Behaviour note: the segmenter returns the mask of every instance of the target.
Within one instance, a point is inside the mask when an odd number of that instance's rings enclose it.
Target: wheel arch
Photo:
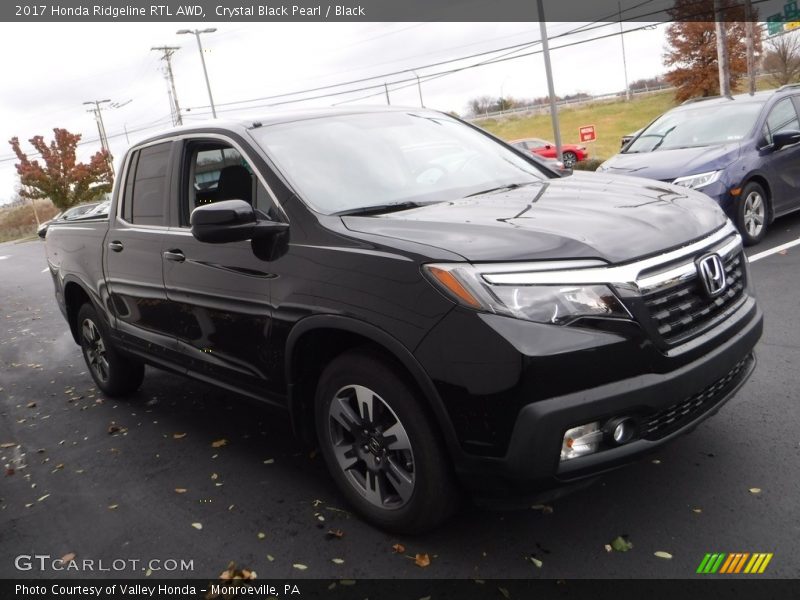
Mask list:
[[[302,440],[311,441],[314,437],[313,402],[319,375],[326,364],[336,356],[356,347],[370,345],[382,352],[400,368],[425,401],[429,411],[451,457],[456,457],[460,449],[455,432],[443,402],[431,379],[409,349],[394,337],[377,327],[349,317],[334,315],[316,315],[304,319],[294,326],[287,339],[285,352],[285,374],[288,392],[288,406],[294,431]]]

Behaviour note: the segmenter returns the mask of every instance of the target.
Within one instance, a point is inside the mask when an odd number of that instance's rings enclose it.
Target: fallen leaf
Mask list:
[[[657,459],[653,459],[655,460],[652,460],[652,463],[657,465],[661,463],[661,461]]]
[[[259,540],[260,539],[265,539],[266,535],[266,534],[262,532],[258,532],[257,536]]]
[[[273,555],[267,554],[267,559],[269,562],[273,562],[275,560]]]
[[[14,442],[8,442],[0,444],[0,449],[14,448],[14,447],[18,446],[18,444]]]
[[[405,553],[406,549],[404,545],[400,544],[395,544],[391,547],[395,553],[399,553],[401,554]]]
[[[55,470],[60,470],[64,468],[64,464],[63,463],[59,463],[54,467],[53,472],[57,471]]]
[[[339,565],[344,564],[345,561],[343,559],[339,558],[334,558],[330,560],[335,564]]]
[[[326,535],[330,538],[333,539],[333,538],[340,539],[344,536],[344,532],[340,529],[331,530],[329,529]]]
[[[621,536],[619,536],[611,541],[611,546],[615,551],[620,552],[626,552],[633,548],[633,544]]]
[[[500,592],[502,596],[508,600],[510,600],[511,597],[509,592],[507,589],[502,587],[498,587],[498,591]]]
[[[109,511],[110,510],[114,510],[117,509],[119,505],[117,504],[112,504],[108,506]]]
[[[670,553],[662,551],[657,551],[653,554],[657,557],[664,559],[672,559],[673,557]]]
[[[11,467],[9,467],[7,468],[5,473],[7,477],[8,476],[14,475],[15,471],[15,469]]]
[[[211,446],[214,448],[219,448],[224,446],[227,445],[228,441],[227,440],[223,438],[212,442]]]
[[[219,476],[218,475],[217,473],[212,473],[211,478],[213,480],[217,480]]]
[[[35,402],[30,402],[25,406],[28,408],[33,408],[37,406],[37,403]]]
[[[122,428],[114,422],[112,422],[108,427],[107,431],[110,435],[121,431]]]
[[[187,492],[188,490],[185,488],[175,488],[175,490],[174,491],[179,494],[183,494]]]
[[[539,510],[544,514],[552,514],[553,510],[552,506],[543,504],[539,504],[537,505],[533,505],[531,508],[534,510]]]
[[[198,530],[202,530],[203,527],[201,522],[195,522],[191,524],[192,527]]]
[[[37,499],[37,502],[41,502],[50,496],[49,492],[48,494],[46,494]]]
[[[174,433],[173,436],[174,439],[180,439],[185,438],[187,434],[185,433]]]
[[[275,462],[274,459],[270,458],[263,461],[263,464],[272,464]]]
[[[786,249],[784,249],[780,251],[777,253],[784,256],[788,253]]]
[[[294,569],[300,570],[302,571],[307,570],[308,567],[305,565],[300,563],[296,563],[292,565]]]
[[[63,556],[60,559],[62,563],[68,563],[75,559],[76,555],[74,552],[70,552]]]
[[[692,510],[693,512],[698,514],[702,513],[702,509],[698,508],[693,508]]]
[[[424,568],[429,566],[431,562],[428,554],[421,554],[417,553],[414,561],[417,566]]]
[[[749,489],[750,493],[754,494],[758,494],[761,493],[762,490],[759,488],[754,487]]]
[[[529,559],[537,568],[541,568],[543,564],[543,562],[539,559],[533,556],[530,556]]]

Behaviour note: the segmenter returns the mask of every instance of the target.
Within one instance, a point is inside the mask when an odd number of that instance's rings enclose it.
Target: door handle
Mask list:
[[[163,257],[167,260],[178,262],[185,262],[185,256],[181,250],[175,249],[174,250],[170,250],[163,252]]]
[[[124,248],[123,244],[121,242],[117,241],[113,241],[108,244],[109,249],[110,249],[115,252],[121,252]]]

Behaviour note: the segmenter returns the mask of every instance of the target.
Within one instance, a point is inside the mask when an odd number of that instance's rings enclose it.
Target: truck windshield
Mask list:
[[[388,112],[334,115],[266,126],[251,131],[253,136],[300,195],[313,209],[324,214],[351,213],[370,207],[419,205],[457,199],[485,190],[536,183],[553,176],[508,148],[453,118],[439,113],[423,111]]]
[[[724,104],[716,103],[705,106],[701,104],[690,108],[681,108],[668,112],[655,121],[641,133],[631,145],[627,147],[624,153],[642,153],[680,148],[710,146],[739,141],[750,133],[763,106],[761,102],[750,102],[732,101]]]

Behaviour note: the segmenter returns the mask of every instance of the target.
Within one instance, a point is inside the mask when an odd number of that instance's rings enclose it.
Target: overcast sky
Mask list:
[[[484,57],[426,69],[428,64],[540,39],[538,23],[185,23],[0,23],[0,46],[2,82],[0,89],[0,204],[11,199],[18,181],[8,140],[17,135],[29,151],[27,140],[38,133],[50,140],[54,126],[84,135],[78,157],[84,160],[99,149],[97,125],[82,102],[107,98],[123,106],[102,112],[114,157],[119,161],[128,145],[125,128],[131,141],[171,125],[168,94],[159,53],[149,50],[153,46],[182,46],[172,60],[178,99],[188,122],[208,118],[208,101],[195,37],[174,33],[183,27],[217,27],[217,32],[203,35],[209,77],[220,117],[263,113],[270,108],[243,110],[248,104],[226,104],[414,68],[421,77],[488,59]],[[469,99],[481,95],[531,98],[547,95],[542,55],[538,54],[457,73],[422,83],[425,106],[464,113]],[[581,91],[597,95],[625,88],[619,35],[552,52],[556,94],[563,95]],[[664,25],[624,34],[629,81],[663,73]],[[387,77],[392,104],[415,106],[419,103],[416,86],[394,90],[392,83],[411,76],[407,74]],[[386,97],[377,89],[315,100],[293,106],[325,106],[377,92],[376,96],[357,103],[383,104]],[[553,46],[620,31],[618,23],[551,41]],[[582,23],[549,23],[549,37],[575,30]],[[625,23],[626,30],[642,27],[644,23]]]

